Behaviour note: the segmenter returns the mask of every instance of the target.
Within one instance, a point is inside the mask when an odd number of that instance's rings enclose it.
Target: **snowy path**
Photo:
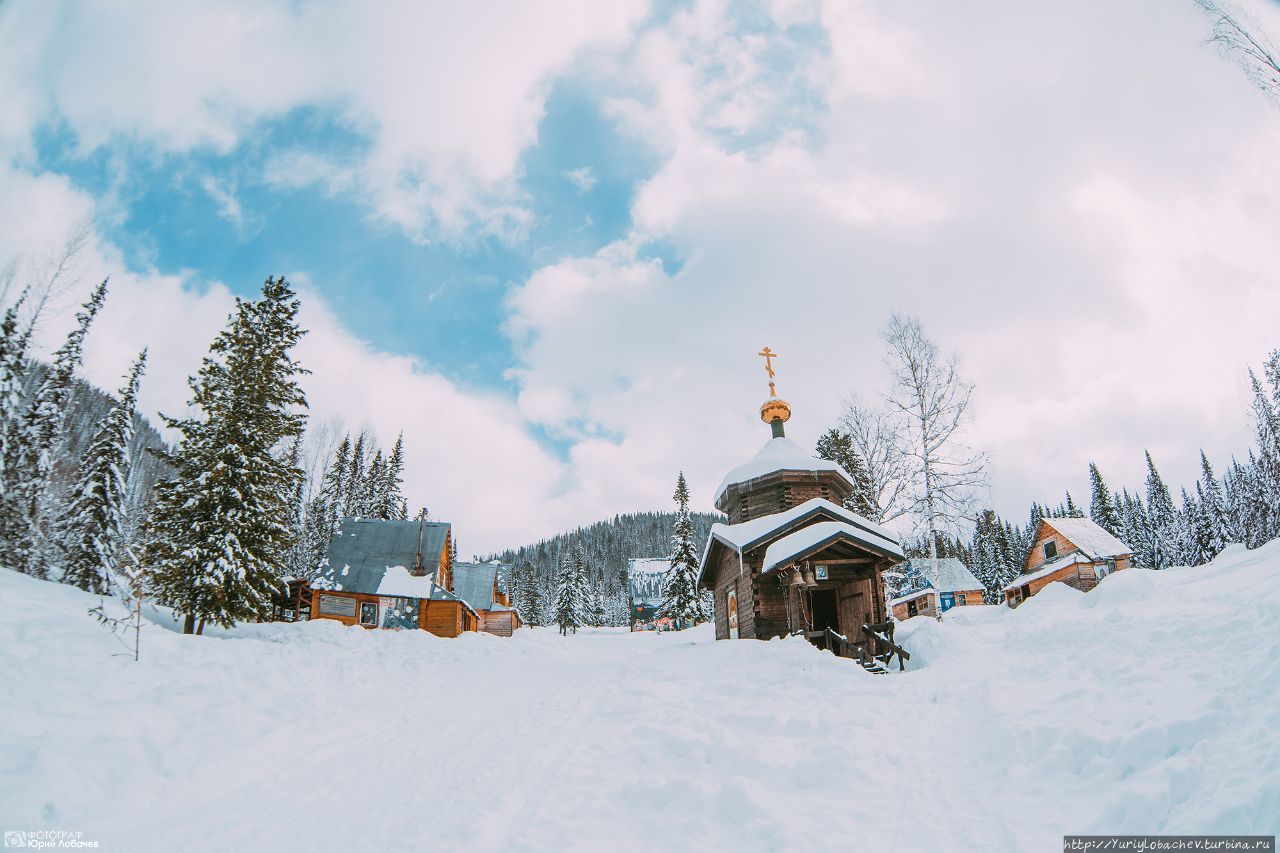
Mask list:
[[[549,630],[523,631],[510,640],[474,635],[451,641],[416,633],[366,632],[330,624],[244,626],[226,637],[186,638],[155,628],[146,635],[142,664],[110,656],[116,641],[83,614],[90,600],[73,590],[0,571],[0,597],[25,606],[0,610],[0,827],[81,831],[107,850],[725,850],[1055,850],[1064,832],[1274,832],[1280,822],[1280,663],[1280,544],[1199,569],[1118,574],[1089,595],[1053,588],[1016,612],[978,608],[942,625],[915,619],[902,628],[914,671],[878,678],[796,641],[714,643],[705,630],[660,636],[598,631],[562,639]]]

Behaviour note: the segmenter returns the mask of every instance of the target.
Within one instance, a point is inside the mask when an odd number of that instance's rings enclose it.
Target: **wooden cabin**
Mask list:
[[[1022,575],[1003,589],[1009,607],[1016,607],[1050,584],[1059,581],[1082,591],[1091,590],[1105,575],[1130,568],[1133,553],[1131,548],[1088,518],[1044,518],[1037,523],[1035,539],[1025,562]]]
[[[874,655],[887,611],[882,573],[905,558],[893,533],[843,507],[854,487],[851,477],[834,462],[814,458],[785,436],[782,425],[790,416],[790,406],[772,396],[761,409],[761,418],[771,425],[773,436],[754,458],[729,473],[716,493],[715,506],[729,517],[729,524],[714,524],[701,560],[699,583],[713,594],[716,639],[764,639],[800,633],[840,654],[847,642],[855,656]]]
[[[330,619],[367,628],[423,629],[439,636],[454,637],[466,631],[479,631],[479,614],[453,591],[453,569],[450,524],[441,522],[343,519],[325,555],[323,576],[312,582],[311,619]]]
[[[511,567],[496,561],[482,564],[458,562],[454,564],[454,592],[478,614],[480,631],[500,636],[510,637],[522,624],[519,614],[511,605],[508,584]]]
[[[940,605],[942,614],[956,606],[978,606],[984,604],[984,587],[959,559],[951,558],[940,558],[937,562],[937,582],[933,578],[933,567],[931,558],[916,558],[906,562],[895,570],[922,579],[923,587],[890,600],[893,617],[900,622],[918,615],[937,617]]]

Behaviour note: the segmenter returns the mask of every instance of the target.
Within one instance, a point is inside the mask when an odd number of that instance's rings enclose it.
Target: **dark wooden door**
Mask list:
[[[828,628],[841,634],[836,593],[834,589],[819,589],[811,591],[810,598],[812,621],[811,630],[822,631]]]

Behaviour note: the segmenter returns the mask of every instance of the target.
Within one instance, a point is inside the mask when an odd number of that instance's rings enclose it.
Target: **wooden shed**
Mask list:
[[[323,576],[312,582],[311,619],[331,619],[368,628],[423,629],[440,636],[453,637],[467,631],[479,630],[480,616],[452,590],[453,578],[450,524],[441,522],[372,520],[344,518],[326,554]]]
[[[1130,567],[1133,553],[1131,548],[1089,518],[1044,518],[1037,524],[1035,539],[1024,565],[1022,576],[1004,588],[1007,606],[1016,607],[1053,582],[1061,582],[1082,591],[1091,590],[1104,576]]]
[[[790,406],[773,396],[761,408],[761,418],[772,427],[772,437],[752,459],[728,474],[716,493],[716,507],[729,516],[729,524],[714,524],[701,560],[699,584],[713,594],[716,639],[764,639],[799,633],[833,650],[868,661],[891,647],[882,573],[905,558],[893,533],[843,507],[843,501],[853,493],[852,478],[834,462],[814,458],[784,435],[783,424],[790,416]]]
[[[933,578],[933,561],[929,558],[915,558],[894,569],[920,579],[922,586],[892,599],[890,605],[894,618],[900,622],[918,615],[934,617],[958,606],[978,606],[984,604],[984,587],[959,559],[953,558],[938,558],[937,563],[937,580]]]
[[[511,605],[508,586],[511,567],[496,561],[482,564],[457,562],[454,566],[454,592],[478,614],[480,631],[500,636],[510,637],[522,624],[519,614]]]

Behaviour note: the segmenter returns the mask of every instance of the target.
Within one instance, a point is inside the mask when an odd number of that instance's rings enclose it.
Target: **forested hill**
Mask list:
[[[52,477],[55,493],[65,497],[75,485],[82,459],[100,424],[113,404],[113,396],[81,379],[75,378],[67,408],[64,440],[58,449]],[[159,432],[143,415],[134,414],[134,434],[130,444],[130,469],[126,529],[132,532],[139,524],[154,485],[169,474],[167,465],[147,450],[167,448]],[[25,398],[30,399],[46,372],[47,365],[32,361],[26,379]]]
[[[659,557],[669,554],[675,512],[646,512],[620,515],[529,545],[485,557],[521,567],[526,564],[533,567],[538,578],[544,582],[553,577],[563,559],[579,542],[583,546],[588,567],[612,579],[625,569],[630,558]],[[725,520],[717,514],[691,512],[697,550],[701,553],[713,523]]]

